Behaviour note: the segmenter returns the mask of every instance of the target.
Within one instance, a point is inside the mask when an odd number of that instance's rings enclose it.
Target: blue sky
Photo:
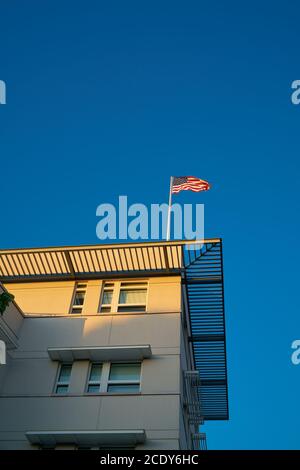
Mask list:
[[[300,2],[256,1],[246,2],[152,1],[26,1],[9,0],[1,3],[0,57],[0,79],[7,83],[7,104],[0,107],[1,205],[0,248],[97,243],[95,208],[102,202],[116,202],[119,194],[127,194],[130,202],[159,203],[167,200],[170,175],[195,175],[209,180],[214,185],[210,192],[197,194],[184,192],[176,197],[178,202],[205,203],[206,237],[223,236],[230,403],[230,421],[205,424],[210,449],[300,449],[298,426],[299,418],[300,367],[291,365],[291,341],[300,338],[299,305],[299,163],[300,107],[291,104],[291,82],[300,78],[299,47]]]

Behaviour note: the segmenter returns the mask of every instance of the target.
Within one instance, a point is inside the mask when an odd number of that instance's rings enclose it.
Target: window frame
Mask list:
[[[98,361],[90,361],[89,363],[88,372],[86,380],[85,392],[83,393],[87,396],[100,395],[129,395],[141,394],[142,386],[142,379],[143,361],[106,361],[102,362]],[[140,365],[140,371],[139,380],[110,380],[109,378],[112,364],[136,364]],[[102,364],[102,368],[100,382],[99,391],[88,392],[88,386],[90,383],[90,375],[93,364]],[[138,390],[130,391],[127,390],[115,392],[108,390],[109,385],[123,385],[130,384],[139,385]]]
[[[90,361],[89,364],[88,372],[85,390],[85,393],[89,395],[95,395],[103,392],[103,385],[104,381],[103,379],[104,373],[103,375],[104,365],[106,363],[95,361],[96,362]],[[100,381],[91,381],[90,378],[92,370],[93,365],[101,365],[101,370]],[[90,385],[99,385],[99,388],[98,392],[94,391],[90,392],[88,389]]]
[[[117,362],[110,362],[109,365],[109,371],[106,390],[108,392],[106,393],[119,394],[125,393],[127,394],[131,394],[140,393],[141,391],[141,386],[142,366],[142,362],[140,361],[128,361],[124,362],[120,361],[115,361]],[[113,365],[116,365],[114,364],[119,365],[132,364],[141,366],[140,367],[140,369],[139,380],[113,380],[109,379],[111,371]],[[120,391],[117,392],[109,391],[109,386],[111,385],[139,385],[138,390],[132,391],[128,391],[124,390],[124,392],[120,392]]]
[[[103,314],[128,314],[135,313],[139,314],[143,313],[147,313],[148,307],[149,283],[149,279],[135,280],[130,281],[126,280],[114,281],[107,281],[103,282],[100,298],[98,313]],[[137,303],[119,303],[121,291],[126,290],[145,290],[145,304]],[[102,301],[105,291],[112,291],[112,299],[110,304],[102,304]],[[122,311],[121,308],[126,308],[126,311]],[[139,310],[138,307],[142,307]]]
[[[54,394],[57,396],[63,396],[68,395],[71,381],[72,370],[73,368],[73,363],[64,362],[60,362],[58,368],[55,382],[54,387]],[[64,366],[70,367],[70,373],[68,382],[64,382],[60,380],[60,377],[62,369]],[[67,391],[63,393],[60,393],[57,391],[60,386],[67,386]]]
[[[103,282],[102,288],[101,291],[99,308],[98,309],[99,313],[111,313],[114,299],[115,289],[115,282],[107,281],[109,282]],[[112,292],[112,296],[111,303],[109,304],[104,304],[103,301],[104,296],[105,292],[109,292],[107,291]],[[103,310],[103,309],[107,309],[108,310]]]
[[[70,315],[82,315],[83,310],[85,301],[86,299],[87,287],[87,283],[85,282],[80,282],[80,281],[75,283],[74,289],[71,301],[69,312]],[[83,303],[80,305],[76,305],[75,302],[77,292],[78,293],[82,293],[84,294]],[[74,312],[73,309],[78,310],[78,311]]]

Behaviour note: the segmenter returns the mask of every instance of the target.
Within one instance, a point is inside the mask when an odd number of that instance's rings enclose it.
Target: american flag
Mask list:
[[[209,190],[211,186],[210,185],[207,181],[191,176],[182,176],[178,177],[173,177],[172,192],[173,193],[178,193],[183,190],[190,190],[196,192],[204,191]]]

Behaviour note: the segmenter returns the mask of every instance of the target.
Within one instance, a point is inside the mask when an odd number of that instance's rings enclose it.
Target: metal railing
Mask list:
[[[199,395],[200,380],[199,371],[184,371],[183,374],[184,378],[183,383],[183,398],[184,406],[186,410],[188,416],[189,424],[193,425],[198,426],[203,423],[203,416],[201,410],[200,393]]]
[[[206,434],[204,433],[194,433],[192,436],[192,438],[194,450],[200,450],[204,451],[207,450],[207,443]]]

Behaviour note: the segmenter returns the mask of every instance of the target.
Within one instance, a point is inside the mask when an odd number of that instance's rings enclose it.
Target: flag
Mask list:
[[[207,181],[191,176],[182,176],[178,177],[173,177],[172,189],[172,193],[178,193],[183,190],[190,190],[196,192],[204,191],[209,190],[211,186],[210,185]]]

